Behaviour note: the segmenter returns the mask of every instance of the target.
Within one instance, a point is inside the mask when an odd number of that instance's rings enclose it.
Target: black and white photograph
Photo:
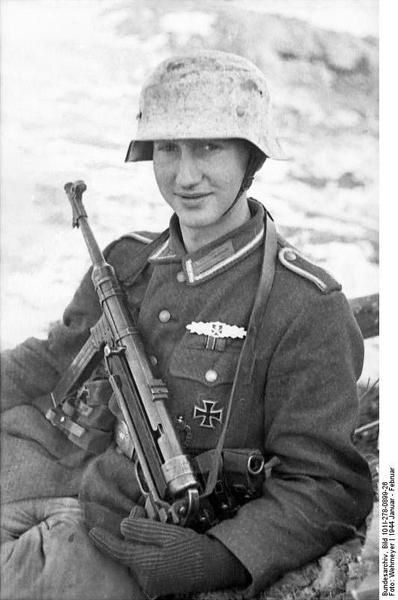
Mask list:
[[[0,600],[371,600],[395,596],[395,463],[390,445],[394,347],[379,351],[380,272],[395,270],[379,267],[381,197],[385,195],[380,155],[379,21],[384,0],[1,0],[1,464],[1,521]],[[381,323],[394,339],[395,312],[388,311]],[[390,254],[395,234],[391,226],[383,255]],[[386,298],[394,306],[394,292],[387,287]]]

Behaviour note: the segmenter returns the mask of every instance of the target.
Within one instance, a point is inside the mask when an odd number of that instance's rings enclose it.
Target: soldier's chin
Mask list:
[[[188,228],[192,229],[196,229],[205,228],[211,226],[213,223],[206,214],[201,215],[201,214],[194,215],[192,214],[187,215],[186,213],[183,213],[179,215],[178,214],[179,218],[180,224]]]

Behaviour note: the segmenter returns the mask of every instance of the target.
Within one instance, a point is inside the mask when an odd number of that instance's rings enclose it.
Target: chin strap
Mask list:
[[[266,159],[266,155],[265,155],[256,148],[253,145],[250,149],[249,157],[244,176],[243,177],[241,185],[237,194],[233,202],[222,215],[225,216],[235,205],[242,194],[249,189],[253,182],[256,173],[263,165]]]

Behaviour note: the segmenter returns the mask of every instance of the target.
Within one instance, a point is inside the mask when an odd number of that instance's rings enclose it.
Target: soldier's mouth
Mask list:
[[[181,205],[187,210],[200,210],[204,209],[207,205],[206,203],[207,199],[211,194],[205,194],[203,195],[184,197],[180,197]]]
[[[210,195],[211,195],[211,192],[207,192],[209,193],[205,193],[185,194],[176,194],[176,195],[184,200],[192,201],[201,199]]]

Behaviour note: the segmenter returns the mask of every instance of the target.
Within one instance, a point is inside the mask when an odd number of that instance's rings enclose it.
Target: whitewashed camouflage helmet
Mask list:
[[[159,65],[144,85],[140,96],[137,132],[127,151],[126,161],[152,160],[153,140],[177,139],[240,138],[253,143],[266,157],[282,160],[286,157],[272,131],[270,120],[270,99],[266,81],[262,72],[250,61],[238,55],[217,51],[204,51],[193,54],[169,58]]]

